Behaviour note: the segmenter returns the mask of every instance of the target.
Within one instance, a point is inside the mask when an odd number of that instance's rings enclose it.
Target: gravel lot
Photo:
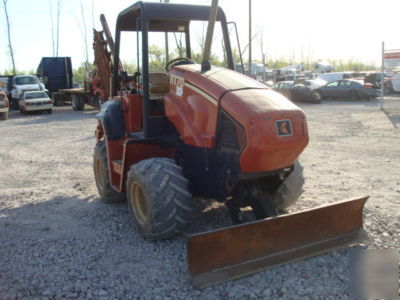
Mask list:
[[[23,115],[13,111],[8,121],[0,122],[0,275],[0,299],[58,299],[62,298],[103,299],[187,299],[196,298],[219,299],[237,298],[292,299],[348,299],[348,249],[294,263],[198,291],[190,286],[186,269],[184,238],[180,237],[160,242],[149,242],[142,239],[134,230],[126,204],[111,205],[102,203],[98,196],[93,177],[92,160],[96,111],[74,112],[68,107],[56,108],[52,115],[43,114]],[[362,246],[370,248],[399,248],[400,216],[400,131],[385,113],[381,112],[376,102],[326,101],[319,105],[301,104],[308,117],[311,141],[302,158],[306,179],[305,192],[293,211],[360,195],[371,195],[365,210],[365,224],[371,239]],[[204,230],[226,224],[228,219],[225,208],[196,198],[196,222],[188,231]]]

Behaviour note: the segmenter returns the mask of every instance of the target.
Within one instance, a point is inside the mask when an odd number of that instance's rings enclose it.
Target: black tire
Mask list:
[[[5,112],[1,113],[1,119],[4,120],[8,120],[8,112]]]
[[[188,190],[188,180],[183,175],[181,167],[177,165],[174,160],[166,158],[153,158],[144,160],[136,164],[132,165],[128,173],[126,187],[128,204],[134,220],[136,227],[143,237],[153,239],[164,239],[172,236],[181,231],[191,222],[192,210],[192,196]]]
[[[320,103],[321,101],[321,99],[314,99],[313,94],[313,92],[307,87],[303,85],[296,85],[292,90],[292,100],[296,102],[303,102]]]
[[[304,87],[305,88],[303,85],[297,85],[291,89],[291,93],[292,97],[291,100],[295,102],[302,102],[304,97],[303,97],[302,93]]]
[[[20,108],[20,112],[21,114],[25,114],[27,113],[23,110],[25,109]]]
[[[303,174],[303,168],[299,161],[297,160],[294,165],[294,169],[290,175],[286,178],[278,189],[271,195],[272,199],[277,209],[282,210],[294,204],[300,197],[304,190],[303,189],[304,182],[305,182]]]
[[[52,114],[52,109],[49,109],[47,110],[48,114]]]
[[[350,99],[353,100],[358,100],[359,98],[358,93],[355,91],[351,91],[350,94]]]
[[[65,102],[64,101],[65,96],[63,94],[57,93],[53,93],[54,105],[57,106],[63,106]]]
[[[320,91],[319,90],[316,90],[312,91],[312,101],[315,103],[321,103],[321,102],[323,98],[323,97]]]
[[[101,103],[101,99],[99,95],[97,94],[93,96],[93,107],[99,108]]]
[[[106,145],[104,141],[99,141],[101,142],[97,143],[94,149],[93,163],[94,173],[96,184],[99,194],[104,202],[109,203],[117,203],[125,201],[125,197],[124,194],[118,192],[114,189],[111,186],[109,178],[108,160],[107,153]]]
[[[11,104],[11,108],[14,110],[18,110],[19,106],[19,99],[12,98]]]
[[[71,102],[73,110],[78,111],[82,111],[84,108],[84,98],[80,95],[76,94],[72,94],[74,95],[71,95]]]

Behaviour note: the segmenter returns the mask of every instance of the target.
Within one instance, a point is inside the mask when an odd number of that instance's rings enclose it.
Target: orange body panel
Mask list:
[[[135,144],[129,144],[124,146],[123,160],[122,173],[122,180],[120,180],[120,185],[119,187],[120,191],[125,191],[125,184],[127,177],[127,173],[132,165],[142,160],[152,158],[159,157],[174,158],[175,152],[175,148],[163,148],[158,145],[154,145],[141,143]]]
[[[165,113],[175,126],[186,144],[200,147],[215,148],[218,131],[218,115],[219,109],[223,109],[239,124],[245,129],[246,137],[246,145],[240,155],[240,172],[266,172],[281,169],[292,165],[304,149],[308,143],[308,134],[305,116],[302,110],[283,96],[271,90],[262,84],[242,74],[224,68],[216,68],[201,74],[199,65],[193,64],[173,67],[170,74],[170,91],[165,97]],[[279,136],[276,126],[278,120],[287,120],[291,123],[292,131],[290,135]]]
[[[308,143],[308,132],[304,112],[283,96],[271,90],[264,89],[262,90],[252,89],[229,92],[222,98],[221,107],[245,129],[246,135],[246,146],[240,156],[240,166],[241,172],[262,172],[280,169],[292,165],[304,149]],[[285,136],[279,136],[277,129],[277,120],[290,120],[292,129],[292,134]]]
[[[105,139],[106,144],[108,159],[108,165],[110,182],[112,186],[117,187],[120,185],[121,178],[120,175],[113,170],[112,162],[115,160],[119,160],[122,158],[121,155],[123,152],[123,144],[122,144],[124,139],[116,140],[110,140],[106,138]]]
[[[188,87],[183,87],[183,97],[180,97],[173,93],[169,93],[164,97],[165,103],[165,112],[169,119],[175,126],[186,144],[195,146],[211,148],[215,146],[215,142],[217,119],[217,105],[206,100],[204,96],[200,95]]]
[[[111,184],[118,192],[125,192],[125,183],[130,166],[145,159],[157,157],[164,157],[173,158],[175,154],[175,148],[161,147],[159,145],[155,145],[142,143],[136,143],[126,144],[127,141],[134,139],[127,136],[117,140],[111,140],[104,136],[104,131],[100,123],[99,124],[96,130],[96,135],[98,142],[103,136],[107,146],[108,160],[109,176]],[[125,130],[128,132],[140,132],[142,129],[142,98],[136,94],[127,94],[129,95],[116,96],[112,99],[119,101],[122,101],[122,106],[124,114],[125,124]],[[118,161],[118,163],[113,162]]]
[[[127,132],[137,132],[142,130],[142,101],[140,95],[134,94],[129,94],[122,97],[122,104],[124,112],[125,118],[125,127]]]
[[[170,91],[164,96],[165,110],[165,114],[174,125],[180,134],[183,141],[189,145],[201,147],[212,148],[215,146],[215,142],[218,114],[218,98],[226,89],[211,81],[203,74],[196,72],[189,68],[180,66],[172,69],[170,73]]]
[[[154,145],[142,143],[126,144],[125,143],[129,138],[124,137],[118,140],[110,140],[105,138],[107,148],[109,173],[111,184],[120,192],[125,191],[125,184],[130,166],[145,159],[157,157],[164,157],[173,158],[175,154],[175,148],[160,147],[159,145]],[[113,164],[113,161],[120,161],[121,166],[119,167],[120,171],[116,170]]]

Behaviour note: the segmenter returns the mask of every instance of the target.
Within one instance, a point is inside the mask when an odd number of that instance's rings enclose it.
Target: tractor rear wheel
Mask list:
[[[101,142],[97,143],[94,149],[94,159],[93,163],[95,179],[97,188],[100,195],[103,201],[109,203],[116,203],[123,202],[125,199],[124,194],[120,193],[113,189],[110,183],[109,176],[108,161],[106,145],[104,141],[99,141]]]
[[[126,186],[128,203],[136,226],[143,237],[153,239],[164,239],[170,237],[184,229],[191,222],[192,208],[192,196],[188,190],[188,180],[183,175],[181,167],[177,165],[173,159],[163,158],[154,158],[144,160],[136,164],[132,165],[128,173]]]
[[[303,168],[299,161],[297,160],[294,165],[294,169],[275,192],[270,195],[274,204],[279,210],[283,210],[296,202],[302,194],[304,182],[305,182],[303,174]]]

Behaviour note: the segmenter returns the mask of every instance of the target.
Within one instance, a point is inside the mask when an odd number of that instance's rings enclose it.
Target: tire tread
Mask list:
[[[129,187],[134,181],[138,181],[141,185],[144,193],[151,207],[150,210],[149,218],[144,225],[139,223],[135,218],[132,206],[130,202],[129,203],[135,224],[139,231],[145,238],[156,239],[163,239],[168,238],[180,232],[191,222],[192,212],[192,196],[188,190],[188,181],[183,175],[181,167],[177,165],[173,159],[165,158],[154,158],[144,160],[131,166],[127,177],[127,185],[128,199],[130,191]]]

